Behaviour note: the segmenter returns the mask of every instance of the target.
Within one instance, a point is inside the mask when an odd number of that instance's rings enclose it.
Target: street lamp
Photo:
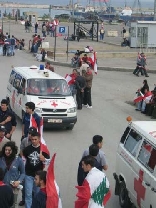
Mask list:
[[[2,17],[2,35],[3,33],[3,15]]]

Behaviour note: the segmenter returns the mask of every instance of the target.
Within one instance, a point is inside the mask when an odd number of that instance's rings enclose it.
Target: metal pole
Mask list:
[[[154,2],[154,21],[156,21],[156,0]]]
[[[10,35],[10,17],[9,19],[9,37]]]
[[[2,35],[3,33],[3,16],[2,18]]]
[[[55,62],[56,52],[56,38],[57,32],[56,34],[57,28],[57,27],[56,25],[55,32],[55,36],[54,49],[54,60]]]
[[[69,27],[68,25],[68,30],[67,43],[67,63],[68,61],[68,56],[69,44]]]
[[[74,17],[74,9],[73,0],[71,0],[72,13],[72,20]]]

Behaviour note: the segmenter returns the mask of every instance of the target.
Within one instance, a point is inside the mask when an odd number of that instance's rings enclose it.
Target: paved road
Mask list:
[[[113,193],[114,187],[114,181],[112,175],[115,170],[116,150],[122,133],[127,124],[126,119],[128,115],[132,116],[134,120],[149,120],[150,118],[146,117],[138,112],[135,112],[134,107],[125,102],[134,99],[134,93],[142,84],[143,78],[138,79],[130,73],[99,71],[98,75],[94,76],[92,93],[93,99],[93,109],[88,109],[84,108],[83,110],[78,112],[78,121],[73,131],[58,130],[48,131],[44,131],[44,137],[52,153],[57,152],[55,168],[56,176],[57,181],[60,187],[63,204],[63,208],[72,208],[74,203],[76,191],[75,188],[76,182],[77,166],[82,154],[83,150],[90,145],[93,135],[100,134],[104,136],[104,144],[103,149],[106,153],[109,166],[107,173],[107,175],[110,181],[112,192],[112,197],[106,208],[119,208],[118,199]],[[0,81],[0,100],[6,96],[6,90],[7,82],[12,65],[17,66],[29,66],[33,64],[39,65],[40,63],[35,61],[31,55],[21,51],[17,51],[15,57],[0,57],[0,68],[1,72]],[[18,126],[12,138],[20,145],[21,129],[21,123],[18,119]],[[57,67],[56,72],[64,76],[65,74],[70,72],[71,69],[61,67]],[[153,84],[155,83],[156,75],[152,75],[148,80],[150,84],[150,88],[153,89]]]

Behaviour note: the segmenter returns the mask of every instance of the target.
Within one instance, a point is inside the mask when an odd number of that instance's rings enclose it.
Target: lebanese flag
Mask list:
[[[46,208],[62,208],[62,203],[60,198],[59,189],[59,188],[55,180],[54,169],[54,164],[56,153],[55,153],[52,158],[49,166],[47,172],[46,189],[47,195]]]
[[[134,99],[134,103],[137,103],[143,100],[144,96],[141,92],[140,90],[139,95],[137,94],[139,93],[136,93],[136,97]]]
[[[54,27],[55,26],[58,26],[59,24],[59,20],[57,19],[56,18],[53,22]]]
[[[93,67],[93,69],[96,75],[97,73],[97,61],[96,54],[95,50],[93,54],[92,52],[91,58],[90,56],[89,60],[91,63]]]
[[[40,134],[40,139],[41,137],[40,142],[40,151],[43,152],[44,152],[50,156],[50,153],[47,146],[45,141],[43,137],[43,118],[41,118],[40,125],[40,132],[39,130]]]
[[[68,74],[66,74],[65,79],[67,81],[68,85],[71,85],[74,81],[72,77]]]
[[[148,103],[150,99],[151,99],[152,95],[152,94],[149,90],[144,96],[141,92],[140,90],[139,94],[141,94],[134,99],[134,103],[137,103],[143,100],[147,101]]]
[[[36,121],[32,114],[31,113],[30,119],[30,123],[29,128],[32,127],[36,128],[38,131],[39,131]]]
[[[111,193],[109,189],[109,182],[104,172],[100,171],[96,168],[94,167],[89,172],[82,185],[83,186],[77,186],[75,187],[79,190],[76,196],[79,198],[75,201],[75,208],[87,208],[91,207],[96,208],[104,208],[104,207],[110,198],[111,197]]]

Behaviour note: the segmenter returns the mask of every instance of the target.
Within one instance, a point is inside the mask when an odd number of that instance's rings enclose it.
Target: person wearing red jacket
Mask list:
[[[72,73],[69,75],[71,78],[71,79],[68,83],[69,86],[72,93],[72,97],[73,96],[76,94],[75,85],[75,80],[77,76],[77,69],[73,69]]]

